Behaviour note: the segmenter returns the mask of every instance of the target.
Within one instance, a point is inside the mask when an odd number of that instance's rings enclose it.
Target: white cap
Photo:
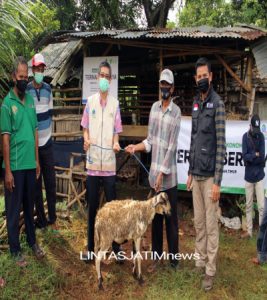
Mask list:
[[[34,55],[32,59],[32,66],[37,66],[42,65],[46,66],[44,58],[42,54],[40,53],[38,53]]]
[[[165,81],[170,84],[173,84],[174,82],[174,78],[173,73],[172,71],[168,69],[164,69],[161,73],[159,82]]]

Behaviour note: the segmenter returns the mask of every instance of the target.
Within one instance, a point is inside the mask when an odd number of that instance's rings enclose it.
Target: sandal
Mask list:
[[[28,264],[25,258],[22,254],[21,252],[16,253],[18,254],[14,254],[14,258],[17,266],[22,267],[20,268],[25,268]]]
[[[42,259],[45,255],[44,251],[40,248],[38,244],[34,244],[32,247],[33,252],[37,259]]]

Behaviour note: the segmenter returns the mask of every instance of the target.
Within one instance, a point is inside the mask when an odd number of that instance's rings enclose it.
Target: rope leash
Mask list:
[[[134,156],[137,161],[143,168],[147,174],[148,176],[149,174],[149,172],[145,166],[138,157],[135,153],[131,154]],[[94,144],[90,144],[90,146],[93,146],[99,148],[103,150],[113,151],[113,149],[111,148],[107,148]],[[92,164],[93,162],[90,157],[90,153],[87,160],[89,164]],[[120,151],[122,152],[126,152],[124,151],[126,150],[121,148]]]
[[[147,174],[149,177],[149,172],[145,166],[141,161],[138,156],[134,153],[132,153],[132,157],[133,155],[139,164],[140,164]],[[102,149],[102,150],[113,151],[113,149],[111,148],[107,148],[100,146],[96,144],[90,144],[90,146],[92,146]],[[89,153],[87,160],[89,164],[92,164],[93,162],[90,157],[90,155]],[[125,152],[125,149],[123,148],[120,149],[121,152]],[[161,187],[164,189],[164,186]]]

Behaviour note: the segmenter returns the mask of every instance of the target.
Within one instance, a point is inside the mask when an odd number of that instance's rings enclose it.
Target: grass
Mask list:
[[[103,264],[104,292],[98,292],[96,282],[96,273],[93,265],[87,265],[79,260],[79,251],[83,250],[86,244],[86,220],[82,218],[80,214],[76,212],[70,222],[63,220],[59,220],[60,232],[59,236],[49,230],[45,231],[38,231],[37,236],[46,253],[46,258],[38,262],[32,255],[31,250],[26,246],[25,236],[22,236],[22,246],[29,265],[26,269],[19,269],[13,262],[8,252],[0,253],[0,275],[6,279],[6,286],[0,290],[0,299],[97,299],[159,299],[163,300],[178,299],[209,299],[213,300],[220,299],[246,299],[253,300],[266,298],[267,292],[267,266],[259,267],[252,264],[250,260],[256,253],[256,238],[249,240],[243,240],[239,239],[240,232],[236,232],[222,228],[220,236],[220,247],[218,259],[218,270],[215,282],[214,289],[207,293],[201,290],[201,276],[193,272],[194,262],[189,260],[181,261],[180,268],[176,273],[170,268],[166,261],[155,274],[147,273],[146,268],[150,262],[143,261],[142,266],[145,282],[143,286],[139,286],[131,276],[131,263],[127,262],[122,266],[113,263]],[[180,226],[184,234],[180,236],[180,253],[191,253],[194,249],[194,242],[192,218],[192,212],[187,210],[182,219]],[[139,191],[140,195],[135,197],[139,198],[147,193]],[[123,248],[132,249],[128,242]]]

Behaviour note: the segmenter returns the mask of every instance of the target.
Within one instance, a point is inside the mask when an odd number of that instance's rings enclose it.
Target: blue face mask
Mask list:
[[[109,87],[109,81],[105,78],[100,78],[99,81],[99,85],[100,91],[104,93],[108,91]]]

